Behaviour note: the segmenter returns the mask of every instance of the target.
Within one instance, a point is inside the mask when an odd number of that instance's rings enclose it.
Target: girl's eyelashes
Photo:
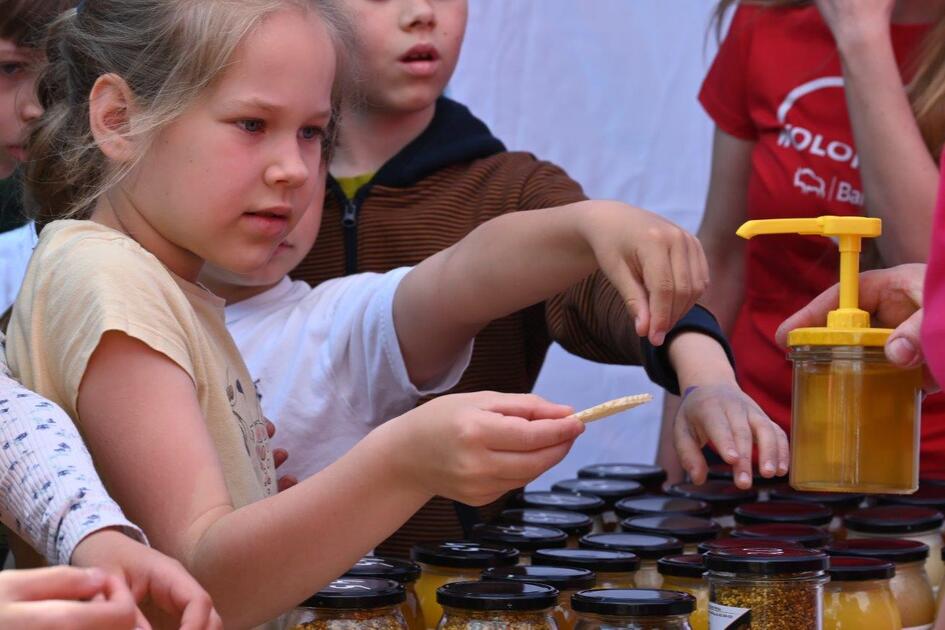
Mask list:
[[[24,62],[0,62],[0,76],[5,77],[13,77],[20,73],[25,69],[26,65]]]
[[[237,121],[237,125],[245,131],[254,134],[262,132],[265,128],[265,125],[263,121],[258,119],[245,119]]]
[[[323,138],[325,134],[323,128],[316,126],[307,126],[301,128],[299,131],[299,137],[304,140],[314,140]]]

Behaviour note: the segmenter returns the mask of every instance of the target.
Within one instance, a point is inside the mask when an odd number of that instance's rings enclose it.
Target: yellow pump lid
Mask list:
[[[840,255],[840,285],[839,308],[828,313],[827,327],[801,328],[790,331],[788,341],[790,346],[812,345],[817,346],[884,346],[893,330],[882,328],[871,328],[869,313],[858,308],[859,278],[859,259],[862,238],[878,237],[882,231],[881,219],[875,218],[848,216],[822,216],[817,218],[799,219],[752,220],[743,224],[736,233],[746,240],[758,235],[783,234],[817,235],[837,238]]]

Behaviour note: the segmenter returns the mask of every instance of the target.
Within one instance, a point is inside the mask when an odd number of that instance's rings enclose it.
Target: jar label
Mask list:
[[[748,630],[751,626],[751,609],[736,607],[722,605],[714,602],[709,602],[709,630]]]

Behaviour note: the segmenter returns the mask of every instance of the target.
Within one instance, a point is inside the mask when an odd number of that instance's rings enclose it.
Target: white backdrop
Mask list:
[[[715,51],[715,37],[707,31],[714,0],[471,0],[468,32],[461,59],[448,93],[473,109],[511,149],[528,150],[565,168],[592,197],[620,199],[653,210],[693,231],[698,226],[707,187],[712,127],[695,98]],[[564,461],[532,485],[544,489],[557,480],[574,476],[581,465],[609,461],[654,461],[658,438],[661,397],[640,409],[592,425]],[[548,398],[581,408],[618,396],[647,391],[659,394],[640,368],[598,365],[571,356],[557,345],[552,348],[535,390]]]

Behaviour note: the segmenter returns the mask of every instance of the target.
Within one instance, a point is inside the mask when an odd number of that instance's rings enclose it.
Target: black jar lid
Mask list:
[[[831,581],[862,581],[884,579],[891,579],[895,574],[895,568],[894,563],[873,558],[844,556],[831,556],[828,571]]]
[[[771,523],[785,524],[789,523],[821,526],[829,524],[833,517],[833,512],[823,504],[807,502],[781,500],[759,503],[748,503],[738,506],[734,512],[734,520],[740,525],[751,525]]]
[[[721,527],[710,520],[693,516],[685,515],[672,514],[663,516],[645,516],[626,519],[621,522],[621,526],[625,531],[670,536],[678,539],[684,543],[697,543],[717,538],[721,531]]]
[[[481,579],[486,580],[508,580],[546,584],[554,587],[560,591],[573,591],[593,588],[597,581],[596,574],[589,569],[538,565],[529,565],[531,566],[499,567],[488,569],[482,572]]]
[[[723,464],[716,464],[709,467],[707,475],[708,480],[723,481],[730,483],[734,483],[734,474],[731,465]],[[753,472],[753,487],[760,487],[771,486],[781,484],[787,482],[788,476],[763,477],[757,470]]]
[[[321,608],[341,610],[363,610],[379,608],[397,605],[405,601],[405,591],[403,585],[392,580],[371,578],[341,578],[332,582],[320,591],[305,601],[301,606],[307,608]]]
[[[393,580],[403,584],[411,583],[417,580],[421,574],[421,569],[416,563],[411,561],[370,556],[366,556],[358,561],[353,567],[349,569],[343,577],[370,578],[377,578]]]
[[[752,546],[751,541],[747,541],[744,547],[708,552],[704,557],[705,566],[709,571],[753,575],[782,575],[787,574],[825,571],[828,566],[828,558],[825,553],[813,550],[788,547],[776,548],[765,546]]]
[[[736,538],[725,538],[699,543],[698,550],[700,554],[704,554],[714,550],[724,550],[739,547],[744,547],[746,543],[746,539]],[[766,546],[776,548],[782,548],[786,547],[795,548],[804,548],[803,546],[795,542],[784,540],[757,538],[759,539],[752,538],[750,542],[753,547]]]
[[[903,505],[929,508],[941,512],[945,512],[945,486],[941,485],[920,485],[919,489],[915,493],[908,495],[881,495],[878,499],[879,505]]]
[[[548,609],[556,606],[558,598],[558,590],[551,586],[533,583],[499,580],[491,581],[455,582],[439,587],[436,592],[437,603],[441,605],[465,610],[482,611],[531,611]]]
[[[668,555],[680,555],[683,551],[683,544],[679,539],[667,536],[632,533],[628,532],[616,532],[612,533],[603,533],[589,534],[582,537],[579,542],[581,547],[589,548],[626,551],[636,554],[639,558],[647,560],[655,560]]]
[[[543,565],[585,568],[600,574],[634,572],[639,568],[640,560],[636,554],[625,551],[579,548],[581,549],[563,548],[537,550],[532,554],[532,565]]]
[[[555,509],[579,512],[591,516],[599,514],[605,510],[606,504],[604,500],[597,496],[575,494],[568,492],[527,491],[518,495],[518,502],[522,507],[544,509]]]
[[[820,548],[829,543],[830,538],[829,533],[820,528],[809,525],[793,524],[763,524],[738,528],[731,534],[733,538],[744,540],[763,539],[771,539],[792,542],[807,548]]]
[[[900,534],[929,531],[939,529],[943,523],[943,517],[942,513],[926,508],[897,505],[875,507],[858,510],[846,516],[844,521],[847,528],[854,531],[868,533]]]
[[[568,535],[559,528],[530,525],[500,524],[479,524],[472,528],[471,535],[473,539],[494,544],[500,544],[513,546],[521,552],[528,553],[543,548],[561,547],[566,546]]]
[[[700,554],[684,554],[686,555],[669,556],[662,558],[657,562],[658,572],[663,575],[697,579],[701,578],[705,571],[703,556]]]
[[[579,478],[560,481],[552,486],[552,491],[559,492],[570,492],[576,494],[596,496],[604,500],[608,507],[612,507],[619,499],[643,494],[644,488],[639,482],[610,479]]]
[[[603,463],[583,467],[578,472],[578,478],[618,479],[638,482],[642,484],[651,486],[665,482],[668,475],[662,467],[650,464],[630,463]]]
[[[834,542],[826,547],[825,551],[831,555],[866,557],[890,561],[897,564],[924,561],[928,558],[930,550],[927,544],[918,541],[899,539],[850,539]]]
[[[694,516],[707,517],[711,515],[711,509],[706,502],[699,500],[673,496],[642,495],[644,496],[626,498],[619,501],[615,504],[615,512],[622,518],[631,518],[637,516],[647,516],[669,514],[687,514]]]
[[[670,494],[703,501],[707,503],[717,511],[732,511],[739,505],[756,501],[759,496],[754,489],[743,490],[729,482],[718,480],[711,480],[701,485],[689,483],[675,485],[669,490]]]
[[[593,525],[591,518],[582,513],[562,510],[544,510],[532,508],[503,510],[498,518],[505,523],[523,525],[547,526],[560,529],[570,536],[580,536],[590,532]]]
[[[857,509],[862,503],[865,498],[864,494],[822,492],[801,491],[796,490],[785,484],[770,490],[769,496],[772,501],[779,500],[810,502],[821,504],[836,511],[845,511]]]
[[[447,541],[438,543],[418,543],[411,549],[411,558],[416,561],[435,566],[459,568],[473,568],[483,569],[495,566],[512,566],[518,563],[519,553],[517,549],[509,546],[498,546],[469,541]]]
[[[687,615],[695,611],[695,599],[689,594],[673,591],[642,589],[595,589],[578,593],[572,596],[571,601],[573,610],[578,612],[614,616],[664,616]]]

